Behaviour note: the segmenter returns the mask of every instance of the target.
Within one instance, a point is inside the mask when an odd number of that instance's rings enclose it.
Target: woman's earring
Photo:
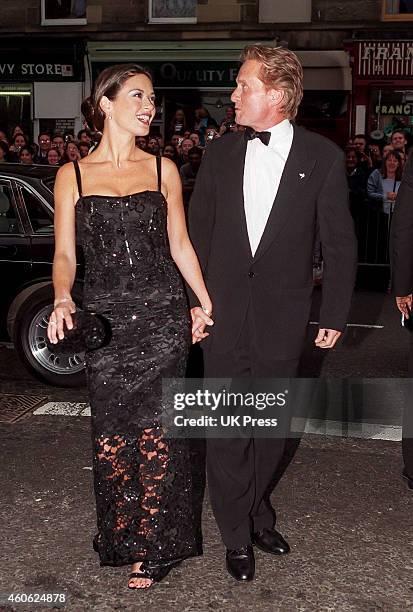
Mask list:
[[[108,117],[111,121],[112,117],[112,115],[113,114],[109,113]]]

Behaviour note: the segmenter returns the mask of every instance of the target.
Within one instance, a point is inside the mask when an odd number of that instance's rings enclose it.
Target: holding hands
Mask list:
[[[195,307],[191,309],[192,327],[192,343],[194,344],[201,341],[209,335],[209,333],[205,331],[206,326],[212,326],[214,323],[211,317],[212,311],[211,309],[203,307]]]

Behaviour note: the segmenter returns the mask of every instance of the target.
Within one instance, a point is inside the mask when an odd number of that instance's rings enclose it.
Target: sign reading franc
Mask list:
[[[413,41],[364,41],[358,43],[358,60],[354,66],[356,76],[363,78],[372,77],[376,76],[381,78],[385,77],[389,78],[408,77],[413,76]]]

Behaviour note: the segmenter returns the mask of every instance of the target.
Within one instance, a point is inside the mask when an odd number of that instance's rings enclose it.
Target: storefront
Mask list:
[[[84,52],[82,43],[74,41],[66,41],[62,44],[54,40],[32,40],[30,44],[26,41],[13,40],[12,44],[5,41],[0,45],[0,129],[12,130],[15,125],[21,125],[35,140],[40,130],[50,131],[71,129],[75,131],[81,128],[80,107],[84,92]]]
[[[373,40],[371,41],[360,41],[347,45],[352,57],[353,73],[352,133],[366,133],[375,139],[385,141],[395,129],[401,128],[413,135],[413,40]]]
[[[219,125],[225,116],[225,108],[229,103],[240,64],[239,59],[242,49],[249,41],[159,42],[154,43],[144,42],[112,43],[88,43],[88,55],[90,63],[90,79],[94,80],[101,70],[107,66],[122,62],[137,62],[149,68],[153,75],[159,102],[154,128],[164,135],[168,132],[168,126],[176,108],[183,108],[190,122],[196,108],[204,106]],[[305,93],[299,116],[299,122],[334,139],[341,144],[348,136],[348,101],[351,89],[351,78],[348,54],[342,51],[307,51],[297,52],[304,67],[304,85]],[[274,41],[260,41],[264,44],[274,44]]]

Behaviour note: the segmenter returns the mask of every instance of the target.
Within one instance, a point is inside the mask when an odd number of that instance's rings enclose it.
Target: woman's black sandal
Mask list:
[[[182,562],[180,561],[176,562],[165,565],[152,565],[148,562],[143,561],[140,567],[139,572],[132,572],[129,576],[129,582],[135,578],[140,579],[147,579],[152,581],[152,583],[159,582],[165,578],[173,568],[178,566]],[[129,586],[129,583],[128,588],[133,590],[139,588],[137,587]],[[143,588],[149,588],[149,584],[148,587]]]

